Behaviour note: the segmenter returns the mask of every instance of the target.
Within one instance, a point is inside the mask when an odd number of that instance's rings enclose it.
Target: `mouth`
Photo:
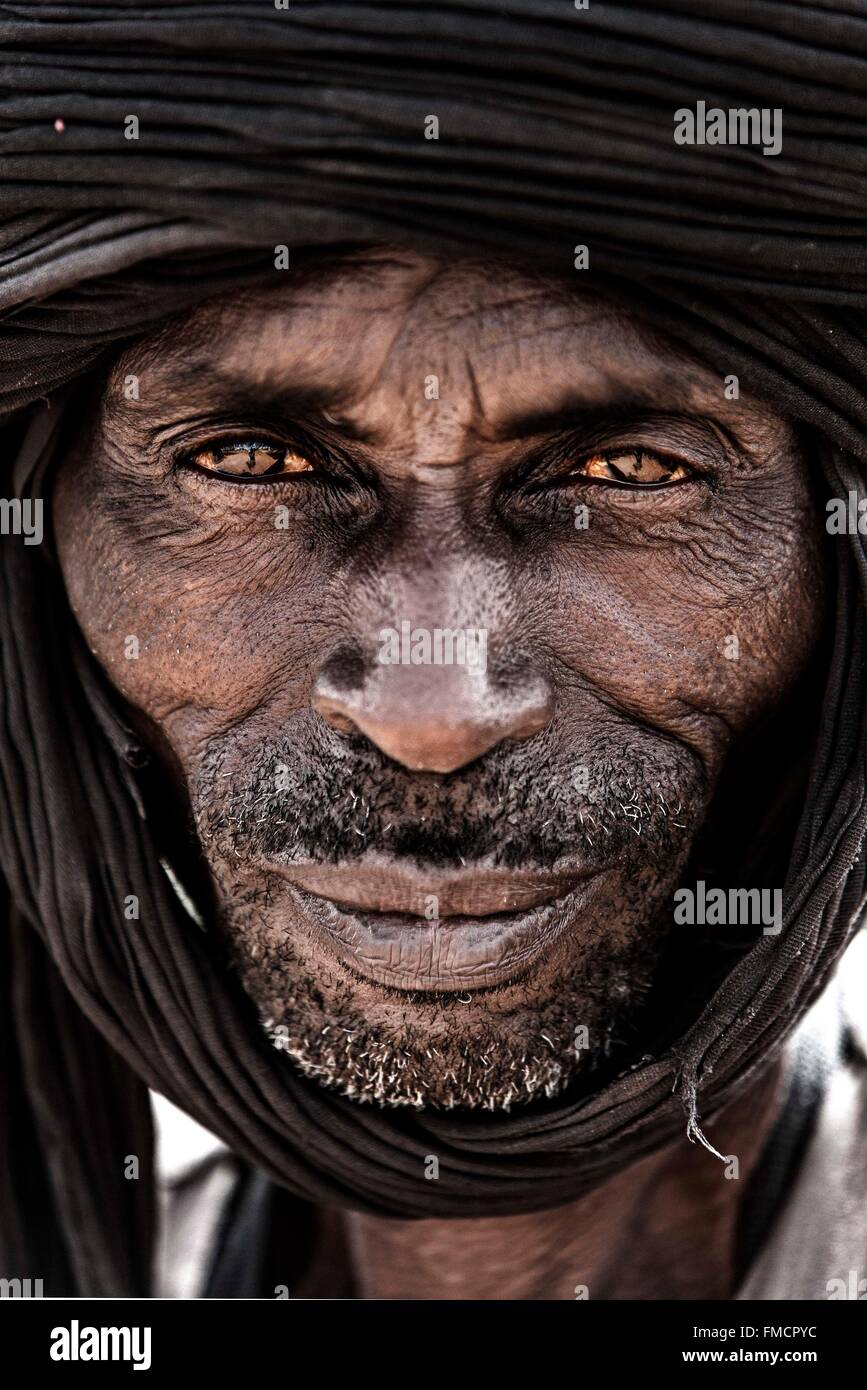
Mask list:
[[[350,864],[270,863],[267,868],[288,882],[298,910],[314,932],[348,968],[372,982],[397,990],[466,993],[514,982],[553,949],[566,928],[588,904],[601,873],[568,864],[545,870],[528,869],[512,870],[479,865],[447,871],[402,865],[392,859],[369,855]]]

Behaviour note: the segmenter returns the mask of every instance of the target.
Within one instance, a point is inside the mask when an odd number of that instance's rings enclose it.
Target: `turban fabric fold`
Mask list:
[[[585,12],[565,0],[462,4],[190,3],[8,4],[0,19],[0,401],[6,496],[43,497],[75,412],[75,386],[122,345],[202,300],[275,274],[275,247],[350,246],[373,240],[408,243],[434,252],[507,256],[618,298],[811,432],[826,494],[863,497],[867,456],[867,8],[860,0],[592,3]],[[71,620],[52,548],[0,539],[0,1106],[0,1275],[45,1277],[46,1294],[147,1294],[154,1212],[148,1086],[165,1094],[298,1199],[403,1217],[503,1215],[567,1202],[637,1157],[714,1115],[774,1055],[820,990],[858,926],[865,896],[867,649],[867,556],[859,534],[838,538],[827,679],[805,803],[789,852],[782,933],[762,938],[739,958],[683,1033],[599,1088],[499,1116],[381,1110],[347,1101],[299,1075],[268,1043],[169,881],[148,809],[146,757]],[[675,144],[674,112],[703,100],[710,106],[782,109],[782,151]],[[439,1157],[439,1180],[424,1181],[426,1156]],[[139,897],[139,921],[124,919],[124,899]],[[574,269],[575,246],[588,247],[589,269]],[[142,1164],[138,1182],[124,1177],[129,1154]]]

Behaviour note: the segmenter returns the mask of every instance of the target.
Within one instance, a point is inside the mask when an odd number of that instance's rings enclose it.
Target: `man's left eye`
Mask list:
[[[570,475],[635,486],[655,486],[680,482],[693,476],[690,469],[685,465],[645,450],[629,450],[621,452],[611,452],[592,455],[580,462]]]
[[[189,462],[195,467],[219,476],[243,479],[294,474],[314,471],[314,464],[303,455],[291,449],[268,443],[250,443],[236,441],[225,445],[201,449],[190,455]]]

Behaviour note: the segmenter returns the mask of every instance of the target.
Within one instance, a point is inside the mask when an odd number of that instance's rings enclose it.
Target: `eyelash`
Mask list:
[[[571,482],[600,483],[605,486],[645,491],[658,490],[679,486],[697,479],[699,475],[689,463],[658,450],[628,444],[609,450],[594,450],[580,457],[575,467],[579,469],[599,459],[618,472],[615,460],[634,456],[641,463],[648,457],[656,460],[659,464],[673,472],[679,469],[685,470],[686,477],[670,480],[663,479],[652,482],[633,481],[627,478],[599,478],[591,474],[571,473],[565,480]]]
[[[670,491],[686,484],[700,482],[713,486],[713,479],[689,461],[662,451],[627,442],[610,449],[576,449],[573,441],[565,441],[556,448],[555,456],[537,456],[522,469],[525,478],[524,485],[531,494],[554,493],[563,489],[601,487],[641,493]],[[670,470],[684,469],[687,476],[670,482],[665,480],[653,483],[594,477],[577,471],[597,458],[611,465],[612,461],[629,455],[651,457]],[[533,482],[532,473],[541,466],[544,473]]]
[[[349,480],[340,477],[328,467],[321,448],[308,438],[284,439],[269,436],[236,433],[211,436],[181,450],[173,458],[173,467],[188,472],[212,485],[255,489],[259,495],[285,491],[287,484],[301,484],[306,486],[313,482],[326,489],[344,494],[349,487]],[[222,473],[215,469],[206,468],[195,461],[206,452],[214,453],[218,462],[233,453],[258,451],[273,453],[277,456],[295,453],[304,458],[311,464],[311,469],[292,472],[252,475]]]

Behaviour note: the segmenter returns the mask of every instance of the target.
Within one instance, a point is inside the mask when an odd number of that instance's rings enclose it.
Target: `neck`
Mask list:
[[[359,1297],[432,1300],[641,1299],[728,1299],[735,1291],[737,1222],[747,1185],[780,1107],[782,1067],[779,1061],[705,1129],[708,1138],[722,1153],[738,1156],[738,1178],[726,1177],[727,1167],[700,1145],[683,1139],[633,1164],[590,1193],[565,1206],[526,1215],[496,1218],[400,1221],[351,1213],[345,1219]]]

